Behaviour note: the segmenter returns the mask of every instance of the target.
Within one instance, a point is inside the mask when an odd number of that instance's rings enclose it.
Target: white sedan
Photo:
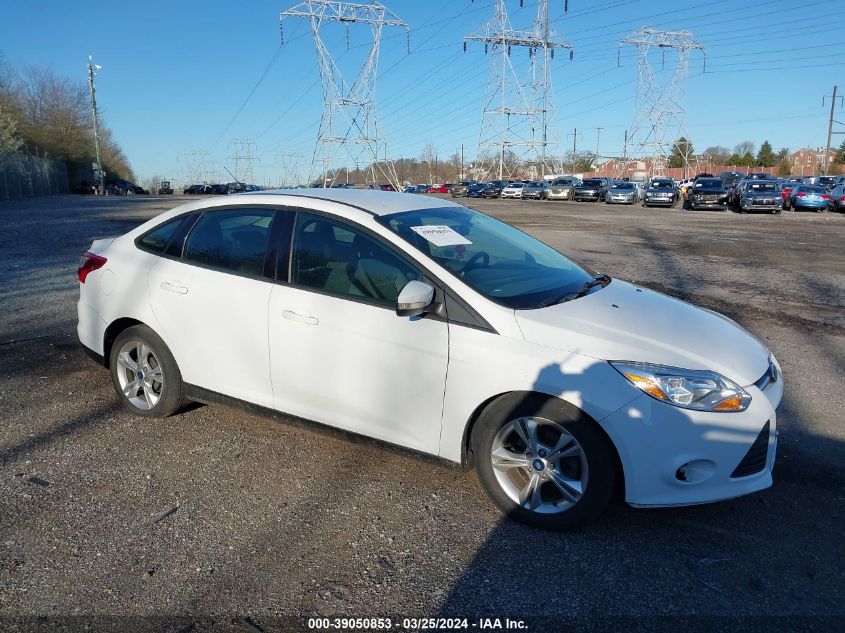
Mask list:
[[[141,417],[175,415],[187,401],[218,402],[275,410],[475,467],[489,496],[507,515],[541,528],[564,529],[596,518],[607,505],[617,487],[633,506],[672,506],[711,502],[758,491],[771,486],[776,440],[776,409],[784,392],[779,366],[764,345],[729,318],[581,266],[516,228],[450,201],[389,192],[331,189],[298,189],[197,200],[163,214],[120,237],[95,241],[81,260],[78,336],[89,352],[110,370],[116,391],[126,408]]]

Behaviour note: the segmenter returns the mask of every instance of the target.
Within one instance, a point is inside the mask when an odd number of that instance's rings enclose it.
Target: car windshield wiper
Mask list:
[[[581,290],[574,294],[572,298],[577,298],[587,295],[592,288],[599,286],[605,287],[611,282],[611,276],[604,274],[600,274],[595,276],[593,280],[585,283]]]
[[[612,278],[608,275],[604,274],[598,274],[590,281],[586,282],[580,290],[576,292],[570,292],[541,303],[538,307],[542,308],[576,299],[585,296],[593,288],[597,286],[604,287],[609,284]]]

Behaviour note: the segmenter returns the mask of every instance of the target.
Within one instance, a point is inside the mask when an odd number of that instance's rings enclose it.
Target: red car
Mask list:
[[[782,184],[781,189],[781,197],[783,202],[785,203],[791,192],[794,187],[803,183],[799,182],[787,182]]]
[[[451,189],[452,183],[443,183],[445,184],[434,185],[430,186],[426,191],[426,193],[449,193],[450,189]]]

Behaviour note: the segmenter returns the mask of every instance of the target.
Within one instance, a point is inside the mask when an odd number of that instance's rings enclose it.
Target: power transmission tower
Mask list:
[[[500,179],[511,175],[518,167],[513,159],[521,163],[527,160],[531,163],[532,176],[543,175],[550,169],[558,146],[555,125],[555,110],[551,92],[550,62],[554,57],[555,49],[568,49],[571,61],[573,55],[572,46],[567,42],[556,38],[556,33],[549,30],[548,0],[537,0],[537,11],[532,30],[516,30],[511,27],[504,0],[497,0],[494,18],[481,28],[465,37],[464,51],[468,42],[482,42],[486,53],[491,53],[487,87],[480,131],[477,160],[481,163],[488,152],[495,150],[497,155],[490,166]],[[527,79],[518,72],[513,63],[511,55],[513,47],[527,48],[530,64]]]
[[[207,152],[202,150],[189,151],[185,150],[180,153],[177,157],[177,161],[180,166],[180,175],[185,185],[197,184],[200,179],[201,170],[206,163],[210,162],[210,158]]]
[[[230,157],[233,162],[233,169],[235,178],[240,182],[254,184],[254,176],[252,164],[256,160],[256,142],[250,139],[232,139],[230,143],[233,152]]]
[[[278,153],[276,156],[277,163],[281,170],[281,186],[288,188],[295,187],[302,184],[301,179],[300,165],[304,160],[304,156],[300,153]]]
[[[683,103],[690,51],[698,50],[704,55],[704,47],[687,31],[670,32],[641,27],[620,41],[619,58],[622,46],[634,46],[637,52],[637,76],[636,109],[634,120],[627,137],[628,156],[632,158],[650,158],[652,176],[664,175],[671,149],[679,138],[686,135],[683,124],[684,110]],[[675,65],[667,80],[659,81],[652,63],[654,50],[660,51],[660,70],[666,70],[666,51],[676,51]],[[689,168],[689,156],[683,155],[685,165]]]
[[[379,179],[387,180],[398,190],[399,184],[394,165],[386,159],[386,141],[380,132],[376,117],[375,94],[377,67],[382,31],[384,27],[401,27],[409,34],[408,25],[394,13],[378,2],[363,4],[325,0],[305,0],[280,14],[280,32],[284,43],[283,29],[285,17],[306,18],[310,23],[317,54],[323,91],[324,107],[308,178],[309,185],[319,176],[324,186],[331,186],[340,170],[332,168],[337,154],[344,150],[357,169],[364,173],[368,172],[372,185]],[[348,84],[320,35],[320,28],[331,22],[342,23],[347,30],[347,50],[349,45],[348,30],[350,24],[369,25],[372,37],[372,45],[352,84]]]

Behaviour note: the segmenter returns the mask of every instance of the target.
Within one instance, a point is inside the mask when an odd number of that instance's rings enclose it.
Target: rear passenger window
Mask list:
[[[159,253],[164,252],[169,242],[184,220],[184,216],[163,224],[149,232],[138,241],[138,245],[147,250]]]
[[[183,258],[186,262],[190,262],[248,276],[262,276],[270,229],[275,213],[271,210],[232,210],[207,212],[201,217],[187,238]]]

